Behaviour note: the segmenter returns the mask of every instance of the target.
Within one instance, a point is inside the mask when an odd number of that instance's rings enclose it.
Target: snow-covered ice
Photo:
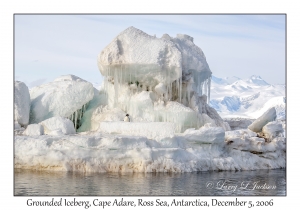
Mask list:
[[[19,81],[15,81],[14,84],[15,88],[14,89],[14,120],[18,122],[21,126],[27,126],[29,122],[30,101],[29,89],[28,88],[25,84],[25,83]]]
[[[211,138],[206,140],[211,143],[205,143],[188,141],[181,135],[162,139],[159,141],[152,140],[139,136],[129,136],[125,135],[90,133],[90,135],[56,136],[43,135],[38,138],[27,136],[15,136],[15,168],[33,169],[40,170],[56,170],[71,171],[94,172],[185,172],[215,170],[247,170],[280,168],[285,167],[285,143],[283,140],[273,141],[269,143],[260,141],[254,138],[241,139],[237,138],[232,142],[215,143]]]
[[[71,120],[65,118],[59,117],[53,117],[38,123],[43,126],[44,130],[44,133],[47,134],[54,135],[63,134],[67,135],[68,134],[75,134],[75,131],[74,126]]]
[[[219,127],[206,127],[204,126],[199,129],[200,130],[191,129],[187,129],[184,133],[184,138],[188,141],[192,141],[196,143],[208,143],[213,144],[224,143],[225,138],[225,133],[223,129]]]
[[[81,117],[82,111],[79,112],[78,110],[82,110],[85,105],[93,98],[94,93],[94,89],[92,84],[72,75],[67,76],[63,76],[60,78],[58,78],[52,82],[44,84],[40,86],[35,87],[30,90],[31,107],[30,114],[30,123],[38,123],[42,121],[55,116],[66,117],[72,118],[72,121]]]
[[[98,131],[105,133],[114,134],[124,134],[134,136],[143,136],[149,138],[147,139],[152,139],[159,140],[167,137],[171,137],[174,136],[175,132],[175,127],[174,123],[162,122],[129,122],[131,123],[125,122],[120,122],[122,121],[118,122],[101,122]]]
[[[44,127],[42,125],[38,124],[31,124],[29,125],[28,125],[26,129],[23,133],[23,135],[34,136],[43,135],[44,133]]]
[[[271,140],[277,136],[278,136],[282,133],[284,132],[282,125],[282,123],[277,121],[273,121],[268,123],[262,128],[262,133],[263,131],[264,136],[270,140]]]

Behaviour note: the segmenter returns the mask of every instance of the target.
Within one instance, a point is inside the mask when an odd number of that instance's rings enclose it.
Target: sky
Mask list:
[[[52,81],[61,75],[72,74],[98,85],[104,80],[97,66],[97,56],[117,35],[130,26],[134,26],[148,34],[160,37],[166,33],[173,37],[177,34],[188,34],[194,38],[194,43],[203,50],[213,75],[221,78],[229,76],[236,76],[245,79],[253,75],[259,75],[267,82],[271,84],[285,84],[285,56],[286,52],[285,39],[285,15],[14,15],[14,22],[15,35],[14,46],[15,80],[23,81],[30,87]]]

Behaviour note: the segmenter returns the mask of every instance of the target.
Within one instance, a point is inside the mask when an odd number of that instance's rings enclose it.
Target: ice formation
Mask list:
[[[225,133],[223,129],[219,127],[207,127],[203,126],[198,130],[193,129],[189,129],[184,132],[184,136],[187,141],[192,141],[196,143],[211,143],[213,144],[224,143],[225,138]]]
[[[54,135],[63,134],[75,134],[75,132],[74,125],[72,121],[68,119],[60,117],[53,117],[38,123],[43,126],[45,135],[46,134]]]
[[[28,125],[26,129],[23,133],[23,135],[33,136],[37,136],[45,134],[44,133],[44,127],[42,125],[38,124],[32,124]]]
[[[101,73],[105,77],[102,91],[106,98],[107,111],[113,108],[119,108],[131,116],[132,121],[137,122],[170,122],[175,123],[176,132],[182,132],[188,128],[198,128],[211,121],[215,121],[216,126],[220,126],[227,130],[229,127],[219,116],[217,112],[207,105],[210,94],[210,86],[211,72],[201,49],[193,43],[193,38],[187,35],[179,34],[173,38],[166,34],[161,38],[157,38],[149,35],[140,30],[133,27],[129,27],[118,35],[98,56],[98,66]],[[206,117],[201,115],[206,114]]]
[[[257,119],[250,125],[247,127],[251,130],[255,132],[260,132],[265,125],[269,122],[274,121],[276,118],[276,110],[274,107],[268,110],[261,116]]]
[[[217,170],[246,170],[265,169],[284,168],[286,163],[285,150],[285,138],[276,138],[269,142],[265,142],[263,138],[253,137],[252,131],[245,131],[243,136],[231,134],[225,134],[225,142],[224,139],[224,131],[220,128],[213,128],[218,130],[218,134],[211,130],[208,133],[204,132],[197,132],[196,136],[190,135],[191,136],[181,134],[170,137],[163,138],[158,141],[139,136],[97,133],[86,135],[76,135],[60,137],[45,135],[35,138],[31,136],[15,136],[15,168],[43,170],[79,171],[84,172],[183,172]],[[202,141],[197,141],[199,136]]]
[[[52,82],[35,87],[30,90],[31,105],[30,116],[30,123],[38,123],[42,121],[55,116],[66,117],[70,118],[74,123],[75,127],[77,127],[78,118],[80,119],[89,101],[93,99],[94,93],[92,84],[75,76],[71,75],[67,75],[56,79]]]
[[[282,134],[284,132],[282,124],[283,123],[276,121],[275,121],[267,123],[262,129],[262,132],[267,139],[271,140],[275,138],[276,136],[280,136],[280,134]]]
[[[15,86],[14,91],[14,120],[18,122],[21,126],[27,126],[29,122],[30,101],[30,97],[28,88],[25,84],[25,83],[19,81],[15,81],[14,86]]]

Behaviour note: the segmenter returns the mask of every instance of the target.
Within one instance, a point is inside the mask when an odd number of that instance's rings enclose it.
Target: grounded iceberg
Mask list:
[[[99,91],[93,88],[92,84],[73,75],[62,76],[49,83],[30,90],[30,124],[27,130],[23,131],[16,121],[15,126],[16,134],[15,139],[15,168],[96,172],[184,172],[214,170],[246,170],[284,168],[286,163],[285,148],[285,127],[281,121],[275,121],[274,110],[270,110],[256,121],[242,123],[232,123],[237,130],[232,131],[228,123],[223,121],[215,109],[208,105],[210,93],[211,72],[201,49],[193,43],[193,38],[187,35],[180,34],[173,38],[166,34],[159,38],[151,36],[136,28],[130,27],[118,35],[98,56],[98,65],[100,72],[104,77],[104,81]],[[125,114],[129,114],[130,122],[124,122]]]

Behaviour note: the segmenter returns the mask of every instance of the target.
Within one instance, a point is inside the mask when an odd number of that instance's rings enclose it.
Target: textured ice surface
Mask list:
[[[260,132],[265,125],[269,122],[274,121],[276,118],[276,110],[274,107],[268,110],[261,116],[257,119],[250,125],[247,127],[251,130],[255,132]]]
[[[214,143],[212,144],[224,143],[225,138],[225,133],[223,129],[219,127],[206,127],[204,126],[199,129],[200,130],[189,129],[184,132],[184,138],[189,141],[192,141],[196,143]]]
[[[131,123],[121,121],[119,122],[101,122],[98,131],[111,134],[124,134],[134,136],[142,136],[146,137],[150,139],[154,139],[159,140],[167,137],[171,137],[174,136],[175,132],[175,126],[173,123],[159,122],[129,122]]]
[[[284,168],[286,164],[285,151],[285,138],[277,138],[270,142],[262,142],[258,137],[236,138],[230,142],[216,143],[209,137],[215,138],[215,136],[208,136],[207,143],[195,142],[187,140],[183,135],[164,138],[158,141],[148,139],[144,137],[138,136],[117,135],[103,134],[96,133],[87,135],[57,136],[52,136],[44,135],[37,138],[32,136],[15,136],[15,168],[21,168],[41,170],[58,170],[71,171],[94,172],[185,172],[215,170],[246,170],[265,169]],[[132,123],[123,123],[129,125]]]
[[[279,134],[283,133],[284,130],[283,129],[281,122],[278,121],[268,122],[262,129],[262,133],[263,131],[264,136],[270,140],[271,140],[275,137],[280,135]]]
[[[28,125],[26,129],[23,133],[23,135],[34,136],[39,135],[43,135],[44,133],[44,127],[42,125],[38,124],[32,124]]]
[[[66,75],[56,79],[55,81],[39,86],[35,87],[30,90],[31,106],[30,123],[38,123],[46,119],[50,118],[54,116],[69,117],[75,112],[80,109],[93,98],[94,92],[92,84],[72,75]]]
[[[254,120],[249,119],[245,118],[228,118],[223,120],[226,122],[227,122],[232,130],[235,130],[248,128],[248,127]]]
[[[74,126],[71,120],[65,118],[59,117],[53,117],[38,123],[44,127],[44,133],[47,134],[51,135],[66,134],[75,134],[75,131]]]
[[[27,126],[29,122],[30,102],[30,97],[28,88],[25,84],[25,83],[19,81],[15,81],[14,84],[14,120],[18,122],[21,126]]]

